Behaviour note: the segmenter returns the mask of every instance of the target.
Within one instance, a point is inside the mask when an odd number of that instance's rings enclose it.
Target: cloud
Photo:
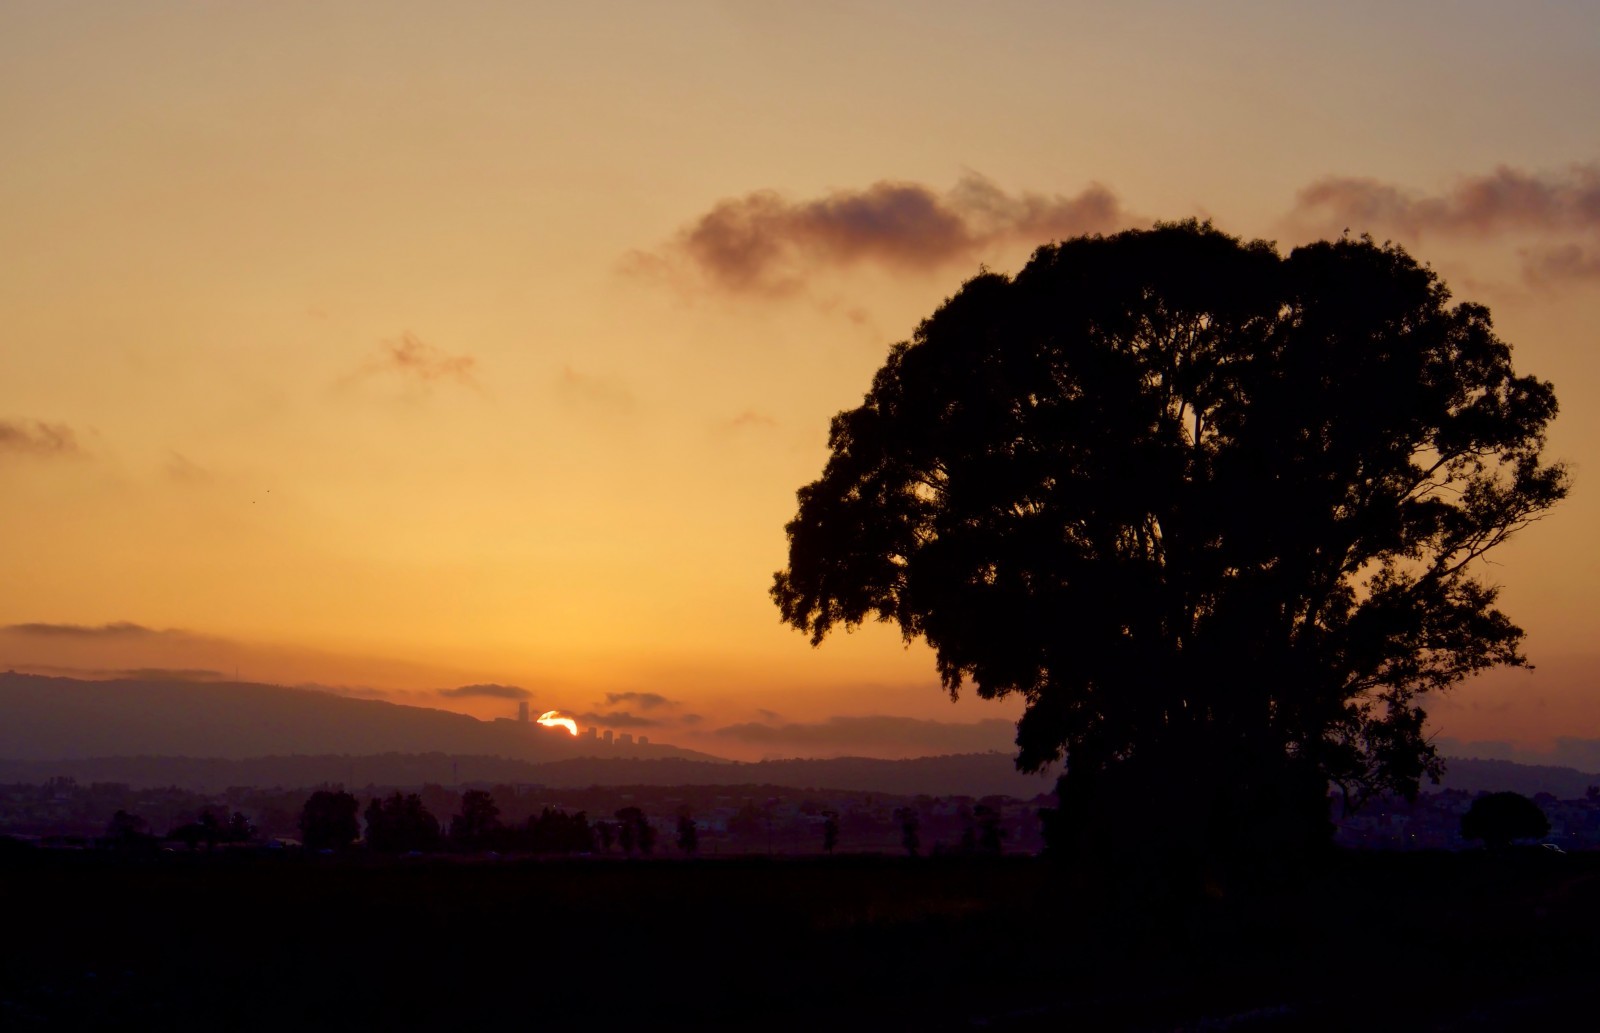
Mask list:
[[[1293,215],[1339,232],[1333,225],[1341,222],[1359,231],[1376,225],[1418,236],[1429,233],[1457,235],[1485,235],[1524,230],[1551,231],[1593,230],[1600,227],[1600,164],[1574,165],[1562,174],[1537,174],[1502,166],[1487,175],[1460,178],[1448,191],[1431,195],[1414,192],[1371,178],[1329,176],[1299,191]]]
[[[17,634],[45,638],[78,639],[125,639],[174,634],[170,632],[158,631],[135,623],[122,621],[95,626],[72,624],[38,623],[23,623],[0,627],[0,631]]]
[[[577,715],[577,719],[587,725],[616,728],[635,728],[658,727],[663,723],[655,719],[633,714],[625,711],[610,711],[606,712],[589,712]]]
[[[676,706],[677,702],[659,694],[651,692],[615,692],[606,694],[605,699],[606,705],[613,706],[624,703],[630,703],[647,710],[662,707]]]
[[[396,339],[381,341],[378,355],[369,359],[354,373],[341,382],[346,384],[379,375],[396,374],[425,389],[440,381],[451,381],[475,389],[480,388],[473,374],[477,359],[469,355],[451,355],[421,340],[408,331]]]
[[[62,424],[52,424],[34,420],[0,420],[0,456],[8,453],[47,458],[81,457],[83,451],[72,428]]]
[[[532,693],[522,687],[489,683],[490,684],[477,684],[437,690],[437,695],[448,698],[488,698],[522,700],[531,698]]]
[[[835,716],[820,722],[803,723],[748,722],[715,729],[715,735],[748,743],[784,747],[844,749],[872,748],[887,745],[953,753],[1007,751],[1014,747],[1015,723],[1002,719],[986,719],[969,723],[946,722],[897,716],[868,715],[864,716]]]
[[[838,190],[816,199],[794,201],[768,189],[720,201],[688,225],[661,252],[631,255],[629,265],[636,274],[662,276],[685,266],[716,288],[731,292],[785,293],[798,287],[808,276],[821,270],[870,263],[896,271],[925,272],[955,261],[969,260],[986,247],[1021,242],[1040,244],[1065,237],[1120,228],[1132,221],[1113,193],[1094,183],[1075,196],[1026,192],[1011,195],[983,176],[969,174],[945,193],[915,182],[881,181],[862,189]]]
[[[630,410],[637,404],[632,392],[624,381],[617,377],[580,372],[569,365],[563,365],[557,386],[560,393],[571,400],[618,410]]]
[[[778,424],[776,419],[765,413],[755,409],[747,409],[723,424],[724,429],[732,431],[761,430],[775,428]]]
[[[1568,281],[1600,279],[1600,163],[1574,164],[1563,171],[1552,173],[1529,172],[1504,165],[1485,175],[1462,177],[1443,192],[1419,192],[1373,178],[1329,176],[1301,189],[1287,221],[1299,232],[1326,235],[1344,231],[1390,233],[1417,240],[1431,235],[1479,240],[1512,235],[1535,235],[1568,239],[1522,248],[1524,278],[1538,286]]]
[[[171,480],[181,483],[193,485],[211,483],[214,479],[214,475],[210,470],[175,451],[170,451],[167,461],[164,466],[164,471]]]
[[[1575,281],[1600,280],[1600,244],[1588,247],[1573,243],[1552,246],[1526,248],[1521,251],[1525,278],[1535,286],[1547,287]]]

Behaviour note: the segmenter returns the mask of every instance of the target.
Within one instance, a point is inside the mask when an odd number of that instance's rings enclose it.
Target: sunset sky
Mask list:
[[[1433,704],[1437,734],[1549,752],[1559,738],[1600,739],[1600,545],[1600,119],[1600,4],[1548,3],[517,3],[12,3],[0,8],[0,578],[0,667],[73,674],[166,668],[333,688],[493,716],[515,709],[507,698],[436,691],[480,682],[526,687],[536,708],[615,716],[614,725],[726,756],[932,752],[932,746],[1006,745],[1018,706],[942,696],[928,651],[879,626],[811,648],[767,599],[797,488],[821,472],[829,416],[858,403],[887,351],[982,264],[1014,272],[1041,242],[1193,215],[1285,246],[1348,229],[1402,242],[1465,298],[1488,303],[1520,369],[1554,381],[1563,408],[1549,450],[1575,467],[1573,497],[1497,555],[1491,573],[1539,671],[1495,673]]]

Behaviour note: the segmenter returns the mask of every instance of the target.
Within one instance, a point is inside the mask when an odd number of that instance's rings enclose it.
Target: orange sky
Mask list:
[[[1600,738],[1600,702],[1593,691],[1597,516],[1588,460],[1600,444],[1595,318],[1600,297],[1600,9],[1566,3],[1272,4],[813,4],[775,12],[736,4],[352,4],[44,3],[0,9],[0,309],[7,319],[0,354],[0,624],[146,629],[0,631],[0,666],[102,671],[185,667],[286,683],[312,682],[490,714],[510,712],[503,698],[438,698],[436,689],[477,682],[524,686],[539,705],[649,719],[659,738],[733,756],[796,751],[715,730],[881,714],[961,724],[1016,716],[1015,706],[943,698],[927,652],[878,627],[815,649],[780,625],[766,594],[798,488],[822,469],[828,416],[858,402],[886,351],[982,263],[1014,271],[1038,242],[1190,215],[1287,244],[1348,228],[1402,241],[1468,298],[1489,303],[1522,368],[1554,381],[1564,409],[1550,444],[1577,469],[1573,498],[1499,555],[1493,572],[1541,670],[1483,679],[1434,709],[1440,735],[1546,749],[1559,737]],[[652,717],[606,694],[663,695]]]

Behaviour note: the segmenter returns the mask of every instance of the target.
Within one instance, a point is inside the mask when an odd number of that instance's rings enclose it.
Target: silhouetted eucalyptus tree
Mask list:
[[[1489,849],[1503,849],[1515,839],[1536,839],[1547,835],[1551,829],[1548,818],[1537,804],[1524,795],[1514,792],[1496,792],[1477,796],[1461,820],[1461,832],[1465,839],[1482,839]]]
[[[1521,632],[1496,606],[1496,589],[1476,576],[1476,561],[1567,494],[1566,470],[1541,458],[1556,400],[1550,384],[1517,373],[1483,306],[1450,303],[1446,286],[1398,247],[1357,239],[1317,242],[1287,255],[1192,222],[1044,246],[1014,279],[983,271],[891,351],[862,405],[832,419],[829,460],[820,479],[800,489],[798,513],[788,525],[789,561],[771,590],[784,619],[819,643],[832,629],[880,619],[932,644],[943,685],[954,696],[969,679],[983,698],[1023,695],[1017,766],[1030,771],[1065,757],[1061,819],[1052,826],[1072,840],[1127,832],[1117,815],[1133,805],[1187,816],[1168,830],[1173,838],[1261,846],[1326,836],[1325,786],[1334,781],[1354,805],[1378,790],[1412,794],[1441,764],[1422,732],[1421,698],[1495,664],[1522,665]]]
[[[823,849],[829,856],[833,853],[837,844],[840,825],[838,812],[831,810],[823,810],[824,821],[822,825],[823,839]]]
[[[678,847],[685,855],[692,856],[698,851],[698,828],[697,823],[688,812],[682,812],[677,819],[677,829]]]

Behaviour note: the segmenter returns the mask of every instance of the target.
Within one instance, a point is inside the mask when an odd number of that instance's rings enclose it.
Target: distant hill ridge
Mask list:
[[[16,760],[55,760],[118,756],[155,756],[241,759],[285,755],[425,753],[500,756],[527,761],[559,760],[598,753],[635,758],[687,758],[715,761],[711,755],[661,744],[606,745],[534,724],[487,722],[450,711],[340,696],[319,691],[247,682],[200,682],[124,680],[92,681],[6,672],[0,675],[0,758]]]
[[[141,788],[169,786],[214,792],[232,786],[275,786],[301,788],[325,784],[419,787],[424,784],[502,783],[581,788],[597,785],[773,785],[799,789],[830,789],[916,795],[1006,795],[1025,798],[1053,791],[1054,778],[1019,774],[1009,755],[994,753],[954,755],[903,760],[856,758],[775,760],[750,763],[702,761],[678,758],[644,759],[579,758],[537,763],[496,756],[432,754],[277,756],[242,759],[174,757],[113,757],[21,761],[0,759],[0,783],[38,783],[64,775],[82,783],[118,782]]]
[[[710,762],[678,758],[647,759],[577,758],[541,763],[487,755],[452,755],[434,752],[418,754],[271,756],[242,759],[143,756],[36,760],[0,760],[0,783],[38,783],[63,775],[83,783],[120,782],[139,788],[171,786],[214,792],[233,786],[305,788],[321,785],[419,787],[425,784],[504,783],[573,788],[595,786],[770,785],[801,789],[864,791],[911,795],[1003,795],[1026,799],[1054,790],[1054,777],[1024,775],[1016,770],[1009,754],[968,754],[900,760],[860,758],[774,760],[754,763]],[[1441,787],[1424,786],[1424,791],[1452,789],[1470,792],[1511,790],[1530,795],[1546,791],[1564,800],[1583,796],[1589,785],[1600,785],[1600,775],[1567,768],[1521,765],[1510,762],[1453,759]]]
[[[558,787],[601,785],[723,785],[758,784],[910,794],[1030,797],[1053,790],[1054,777],[1023,775],[1005,753],[968,754],[897,761],[866,758],[801,759],[738,763],[662,744],[601,747],[558,731],[507,722],[486,722],[452,712],[247,682],[89,681],[0,672],[0,783],[39,782],[58,775],[146,787],[309,786],[324,784],[413,786],[470,782],[535,783]],[[1579,798],[1600,776],[1562,767],[1525,765],[1507,761],[1450,758],[1442,788],[1468,791],[1503,790]]]

